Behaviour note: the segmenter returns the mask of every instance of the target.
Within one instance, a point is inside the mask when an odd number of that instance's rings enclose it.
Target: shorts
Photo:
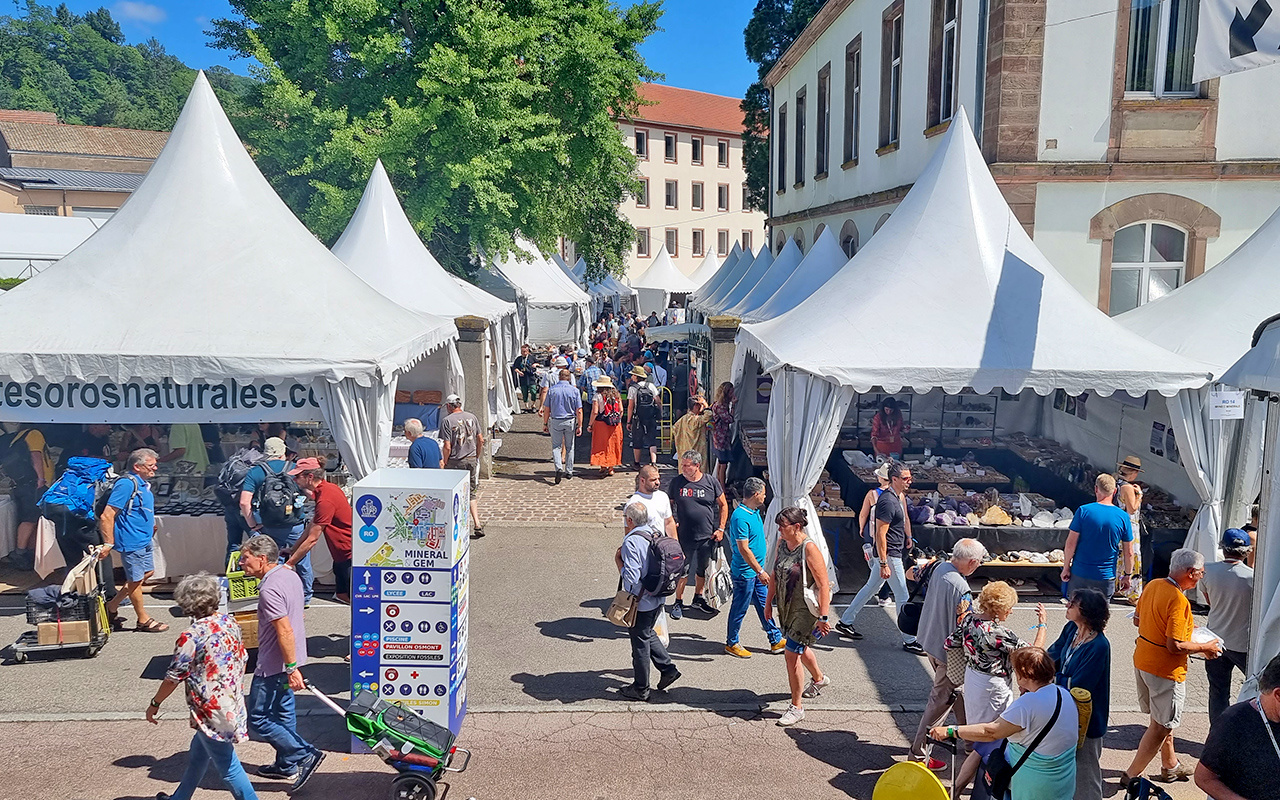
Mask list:
[[[333,563],[333,572],[335,580],[335,594],[350,595],[350,579],[352,563],[352,559],[348,558],[344,560],[335,560]]]
[[[119,555],[122,563],[125,580],[129,582],[142,581],[148,572],[154,571],[154,544],[148,544],[144,548],[133,551],[120,551]]]
[[[658,435],[659,421],[656,417],[650,420],[642,419],[636,419],[632,436],[632,449],[646,449],[650,447],[656,447],[658,443]]]
[[[41,514],[39,506],[39,500],[43,492],[37,485],[25,484],[14,484],[11,495],[15,508],[15,512],[18,524],[39,522]]]
[[[797,655],[803,655],[807,649],[806,645],[792,641],[790,638],[784,639],[785,646],[785,650]]]
[[[1148,713],[1152,721],[1165,728],[1176,729],[1181,725],[1181,717],[1185,703],[1185,683],[1157,676],[1135,669],[1139,708],[1144,713]]]
[[[446,465],[446,469],[457,470],[466,470],[470,472],[470,484],[471,492],[473,497],[478,494],[479,484],[479,477],[478,460],[474,458],[466,458],[464,459],[450,459]]]
[[[686,559],[685,576],[690,577],[705,577],[710,563],[715,552],[716,542],[712,537],[704,540],[680,541]]]
[[[716,448],[714,451],[715,458],[722,463],[729,464],[732,460],[732,449],[721,450]]]

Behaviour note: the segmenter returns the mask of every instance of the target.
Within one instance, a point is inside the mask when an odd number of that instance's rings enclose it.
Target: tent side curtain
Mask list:
[[[393,380],[389,383],[377,382],[370,386],[362,386],[350,379],[344,379],[336,383],[330,383],[318,378],[315,382],[323,417],[330,429],[353,478],[358,481],[387,462],[392,430],[394,402],[397,380]]]
[[[1223,525],[1223,503],[1227,481],[1228,448],[1240,423],[1235,420],[1216,420],[1210,418],[1210,399],[1214,386],[1185,390],[1166,400],[1171,422],[1188,475],[1202,502],[1188,531],[1184,546],[1203,554],[1207,563],[1219,561],[1218,541]]]

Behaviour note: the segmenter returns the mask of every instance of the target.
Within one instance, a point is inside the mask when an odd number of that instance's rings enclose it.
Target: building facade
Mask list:
[[[642,84],[638,91],[644,103],[633,118],[617,121],[623,136],[637,156],[643,188],[638,195],[623,202],[621,211],[637,230],[637,240],[628,260],[628,275],[633,278],[643,273],[664,243],[675,265],[686,274],[694,272],[709,251],[725,257],[736,242],[758,249],[765,242],[765,213],[745,208],[745,173],[742,158],[743,115],[739,99],[654,84]]]
[[[1157,297],[1202,273],[1238,247],[1280,204],[1280,67],[1262,68],[1199,83],[1191,82],[1199,0],[829,0],[766,78],[773,100],[769,234],[776,253],[789,237],[804,246],[831,227],[850,256],[874,235],[906,193],[962,106],[966,111],[993,174],[1015,214],[1046,256],[1082,294],[1113,316]]]

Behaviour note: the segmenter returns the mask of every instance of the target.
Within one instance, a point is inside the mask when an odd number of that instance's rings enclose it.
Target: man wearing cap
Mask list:
[[[1127,591],[1133,569],[1133,526],[1128,514],[1113,503],[1116,487],[1115,480],[1110,474],[1099,474],[1095,482],[1096,502],[1083,505],[1075,512],[1064,548],[1064,566],[1061,572],[1061,580],[1068,585],[1067,597],[1080,589],[1090,588],[1102,591],[1109,603],[1117,588],[1117,560],[1123,565],[1118,583],[1121,591]]]
[[[708,426],[712,417],[706,399],[701,395],[697,395],[689,401],[689,411],[672,425],[672,436],[674,453],[696,452],[700,455],[702,464],[710,464],[708,449]]]
[[[314,503],[314,512],[305,534],[291,551],[285,564],[296,569],[301,559],[305,558],[323,534],[333,560],[336,599],[345,603],[350,603],[350,576],[352,560],[352,508],[342,489],[326,480],[325,460],[321,458],[302,458],[288,474],[294,477],[299,487]]]
[[[644,451],[648,450],[650,464],[656,464],[658,430],[661,414],[659,406],[659,390],[649,378],[645,369],[637,365],[632,368],[631,375],[633,379],[627,393],[627,422],[631,431],[632,445],[636,466],[642,465]]]
[[[1199,586],[1210,609],[1206,626],[1223,640],[1223,650],[1220,658],[1206,661],[1205,666],[1209,684],[1209,714],[1211,727],[1231,704],[1232,670],[1237,667],[1246,678],[1250,637],[1254,571],[1244,563],[1252,548],[1248,534],[1240,529],[1233,528],[1225,530],[1220,542],[1223,552],[1223,561],[1207,564]]]
[[[296,525],[276,526],[264,525],[260,515],[254,505],[256,492],[266,479],[268,471],[274,474],[286,473],[293,468],[286,458],[286,446],[283,439],[273,436],[264,440],[263,460],[254,465],[247,473],[240,495],[240,510],[250,531],[266,535],[273,539],[281,550],[291,549],[297,544],[303,534],[305,523],[300,521]],[[304,554],[296,563],[296,570],[303,584],[305,605],[309,605],[313,596],[314,575],[309,554]]]
[[[446,399],[447,416],[440,422],[438,431],[441,442],[442,457],[446,469],[469,471],[471,494],[470,509],[474,527],[473,538],[480,538],[484,536],[482,521],[478,513],[479,469],[478,458],[483,449],[485,440],[478,418],[469,412],[462,411],[462,399],[456,394],[450,394]]]
[[[1141,507],[1143,496],[1142,488],[1137,482],[1139,473],[1143,472],[1140,457],[1129,455],[1117,465],[1116,483],[1117,490],[1112,502],[1127,513],[1131,521],[1133,533],[1134,564],[1130,573],[1130,585],[1127,592],[1130,602],[1135,603],[1141,593],[1141,579],[1144,564],[1149,564],[1151,560],[1150,541],[1143,543],[1141,535]]]
[[[552,439],[552,458],[555,471],[555,483],[559,484],[563,478],[573,478],[574,452],[576,437],[581,435],[582,425],[582,401],[580,393],[572,382],[572,373],[566,368],[559,371],[559,381],[548,391],[544,405],[544,427],[549,427]]]

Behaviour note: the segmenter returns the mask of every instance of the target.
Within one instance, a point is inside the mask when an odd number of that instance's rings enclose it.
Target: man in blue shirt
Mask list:
[[[744,499],[730,517],[728,532],[733,546],[730,566],[733,594],[729,615],[725,652],[740,658],[751,658],[751,652],[739,644],[740,629],[749,606],[755,608],[770,644],[770,653],[780,653],[785,646],[780,628],[765,613],[770,576],[761,566],[767,555],[767,546],[760,510],[765,503],[766,491],[764,482],[760,478],[750,477],[744,483]]]
[[[408,453],[408,464],[410,468],[417,468],[440,469],[442,460],[442,454],[438,443],[433,439],[424,435],[424,427],[420,419],[410,417],[404,424],[405,435],[411,443]]]
[[[628,630],[632,649],[633,683],[620,689],[619,693],[628,699],[646,701],[649,697],[650,660],[662,675],[657,685],[659,691],[664,690],[682,675],[674,664],[661,640],[654,631],[654,626],[664,598],[645,592],[642,581],[649,569],[650,543],[654,536],[664,536],[664,532],[655,530],[649,523],[649,509],[641,502],[631,502],[624,509],[625,532],[623,542],[615,558],[620,571],[622,589],[637,597],[637,611],[634,623]]]
[[[604,375],[603,369],[597,365],[595,357],[590,355],[585,358],[586,363],[586,367],[583,372],[580,387],[586,394],[587,403],[590,404],[594,402],[596,391],[595,382]]]
[[[284,441],[277,437],[269,437],[264,444],[264,459],[250,469],[242,486],[240,497],[240,510],[251,532],[269,535],[281,550],[291,549],[301,537],[305,528],[305,520],[300,519],[295,525],[264,525],[258,510],[254,507],[257,490],[266,479],[268,470],[274,474],[286,473],[294,467],[286,459],[286,449]],[[313,595],[314,574],[309,553],[296,563],[296,570],[303,584],[305,605],[309,605]]]
[[[552,440],[552,454],[555,471],[555,483],[559,484],[563,478],[573,478],[575,439],[582,433],[582,400],[578,389],[571,383],[572,373],[565,367],[559,371],[559,381],[548,390],[544,406],[544,427],[549,428]]]
[[[147,481],[156,474],[158,455],[153,449],[135,449],[126,459],[126,474],[117,479],[99,521],[104,546],[99,552],[99,559],[107,558],[112,549],[119,553],[126,581],[124,590],[116,594],[106,605],[113,629],[122,629],[122,621],[117,612],[126,596],[137,613],[137,631],[160,633],[167,631],[169,626],[146,614],[142,586],[154,573],[154,496]]]
[[[1064,549],[1064,566],[1061,573],[1061,580],[1068,585],[1067,597],[1080,589],[1091,588],[1102,591],[1109,603],[1117,588],[1116,562],[1123,556],[1123,574],[1119,576],[1119,588],[1125,592],[1128,588],[1133,565],[1133,538],[1132,521],[1127,513],[1112,502],[1116,487],[1115,480],[1110,474],[1100,474],[1095,483],[1096,502],[1081,506],[1074,515]]]

